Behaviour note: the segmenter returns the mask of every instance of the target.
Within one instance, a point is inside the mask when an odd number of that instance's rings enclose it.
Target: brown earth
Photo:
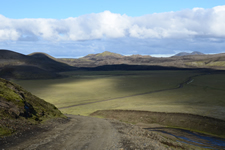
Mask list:
[[[152,124],[157,124],[162,125],[157,127],[166,126],[167,126],[175,128],[181,128],[210,134],[218,136],[225,137],[225,121],[223,120],[212,118],[210,117],[191,114],[179,113],[154,112],[146,111],[124,110],[100,110],[91,114],[91,116],[100,116],[106,118],[115,119],[119,120],[123,122],[127,122],[135,124],[142,124],[141,126],[145,128],[152,128]]]
[[[178,143],[163,137],[153,132],[145,130],[137,126],[126,124],[115,120],[111,120],[89,117],[71,115],[67,115],[68,119],[62,119],[53,120],[49,121],[44,124],[37,126],[35,126],[26,131],[15,134],[9,137],[1,138],[0,141],[0,149],[14,150],[18,149],[31,150],[35,149],[40,150],[59,150],[63,149],[70,150],[86,150],[84,149],[91,150],[133,150],[138,149],[145,150],[150,150],[185,149],[192,149],[184,144]]]
[[[225,124],[224,120],[217,119],[209,117],[190,114],[178,113],[153,112],[146,111],[124,110],[100,110],[91,114],[91,116],[96,116],[111,119],[118,120],[124,122],[133,124],[134,128],[140,127],[149,131],[153,132],[158,137],[157,141],[161,141],[160,142],[170,146],[170,148],[175,149],[179,147],[181,149],[208,149],[206,148],[213,149],[224,149],[225,137],[225,130],[224,128]],[[171,142],[171,140],[178,141],[184,143],[189,144],[188,147],[184,145],[177,145],[177,143]],[[167,140],[162,139],[160,136],[166,137]],[[127,129],[130,125],[126,127]]]

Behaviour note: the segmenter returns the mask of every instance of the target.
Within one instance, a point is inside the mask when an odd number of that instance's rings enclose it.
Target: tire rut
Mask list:
[[[119,141],[120,139],[115,128],[114,128],[110,122],[103,119],[101,119],[90,117],[79,116],[67,115],[70,117],[70,121],[65,124],[61,124],[53,126],[49,131],[39,133],[39,134],[33,137],[32,136],[22,142],[18,142],[17,144],[4,148],[8,150],[22,149],[25,150],[47,150],[45,149],[52,150],[91,150],[95,149],[102,150],[119,150]]]

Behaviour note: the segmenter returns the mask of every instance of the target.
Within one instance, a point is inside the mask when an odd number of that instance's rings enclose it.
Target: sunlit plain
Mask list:
[[[225,74],[204,74],[198,71],[120,71],[96,72],[85,72],[80,71],[76,72],[63,73],[70,76],[68,78],[45,80],[26,80],[14,81],[35,95],[59,107],[63,113],[73,114],[88,115],[96,110],[117,109],[140,110],[163,112],[176,112],[196,114],[213,117],[225,120],[224,114],[225,114]],[[173,89],[177,87],[182,83],[184,83],[190,76],[200,75],[202,76],[193,77],[192,81],[184,84],[183,88]],[[164,90],[166,89],[172,89],[155,93],[153,91]]]

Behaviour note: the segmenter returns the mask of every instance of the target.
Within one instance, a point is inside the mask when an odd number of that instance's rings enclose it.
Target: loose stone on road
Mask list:
[[[140,128],[140,127],[124,123],[114,120],[103,119],[91,117],[71,115],[67,115],[70,119],[59,119],[48,121],[48,122],[30,130],[26,132],[16,134],[10,137],[0,140],[0,149],[11,150],[51,150],[126,150],[142,149],[153,150],[155,149],[160,150],[164,150],[171,149],[164,142],[175,147],[180,147],[180,145],[171,141],[166,140],[165,138],[149,131]]]

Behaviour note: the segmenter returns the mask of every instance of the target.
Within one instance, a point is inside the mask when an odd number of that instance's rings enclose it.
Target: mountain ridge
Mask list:
[[[104,52],[110,54],[111,55],[105,55],[101,53],[95,54],[90,54],[81,58],[76,59],[58,58],[59,61],[66,63],[72,66],[78,67],[96,67],[106,65],[118,65],[122,64],[133,65],[140,65],[161,66],[167,67],[188,68],[207,68],[214,69],[225,70],[225,54],[221,53],[222,54],[207,55],[197,51],[193,51],[195,52],[189,53],[183,52],[170,57],[153,57],[149,55],[142,55],[136,54],[138,55],[124,56],[119,54],[108,52]],[[100,57],[97,56],[99,55]]]
[[[7,79],[48,79],[64,77],[60,74],[60,72],[80,70],[83,68],[93,68],[101,66],[119,65],[126,64],[124,65],[136,66],[134,65],[144,66],[140,68],[150,69],[155,67],[143,67],[146,66],[158,66],[171,68],[205,68],[214,69],[225,70],[225,53],[209,55],[204,55],[199,52],[192,52],[193,55],[176,56],[168,57],[153,57],[149,55],[139,55],[123,56],[123,55],[106,51],[102,53],[90,54],[81,58],[74,59],[70,58],[55,58],[45,53],[36,52],[28,55],[24,55],[19,53],[7,50],[0,50],[0,77]],[[110,67],[114,69],[116,67]]]
[[[194,55],[204,55],[206,54],[196,51],[194,51],[190,53],[186,52],[181,52],[173,56],[181,56]]]
[[[0,77],[6,78],[7,79],[14,78],[19,79],[23,79],[50,78],[55,78],[60,77],[59,72],[66,71],[70,71],[75,69],[75,67],[69,66],[69,65],[62,62],[56,61],[58,60],[49,55],[41,53],[35,53],[31,55],[26,55],[22,54],[9,50],[1,50],[0,48]]]
[[[99,59],[113,57],[111,58],[116,57],[123,57],[123,55],[111,52],[107,51],[103,51],[105,52],[94,54],[89,54],[83,57],[83,58],[94,59]]]

